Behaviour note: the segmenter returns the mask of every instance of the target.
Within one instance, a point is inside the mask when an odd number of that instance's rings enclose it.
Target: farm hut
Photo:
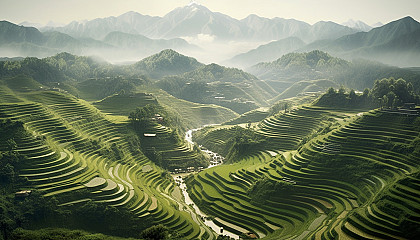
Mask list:
[[[30,190],[21,190],[23,191],[19,191],[15,193],[15,198],[25,198],[29,196],[31,196],[29,195],[33,192]]]

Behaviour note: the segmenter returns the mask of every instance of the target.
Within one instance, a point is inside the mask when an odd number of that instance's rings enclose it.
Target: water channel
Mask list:
[[[230,232],[225,229],[221,233],[221,228],[212,220],[198,208],[198,207],[189,196],[187,191],[187,187],[181,176],[177,174],[178,175],[173,175],[174,179],[178,182],[183,196],[186,204],[192,206],[195,211],[195,213],[203,219],[204,224],[211,228],[215,232],[218,234],[227,235],[235,239],[239,239],[239,235]],[[210,164],[208,168],[210,168],[222,164],[224,159],[222,156],[206,149],[202,149],[202,151],[208,154],[211,158]],[[200,129],[194,129],[186,132],[185,139],[189,144],[193,145],[195,144],[192,140],[192,132]]]

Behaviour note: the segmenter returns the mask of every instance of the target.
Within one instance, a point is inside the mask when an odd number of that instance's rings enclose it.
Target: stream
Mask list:
[[[214,221],[209,219],[207,215],[202,212],[189,196],[187,191],[187,187],[182,177],[178,174],[172,175],[175,180],[179,185],[186,204],[192,206],[196,214],[202,218],[205,225],[212,229],[215,233],[219,234],[226,235],[235,239],[239,239],[239,235],[230,232],[223,228],[223,233],[220,232],[222,228],[217,225]],[[223,163],[224,157],[218,154],[206,149],[202,150],[202,151],[208,154],[211,158],[210,164],[208,168],[214,167]],[[196,144],[192,140],[192,132],[200,129],[194,129],[186,132],[185,139],[191,146]]]

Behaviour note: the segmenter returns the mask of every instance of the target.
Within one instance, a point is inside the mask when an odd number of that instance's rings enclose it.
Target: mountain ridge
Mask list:
[[[199,48],[180,38],[174,39],[151,39],[138,34],[117,32],[111,32],[102,40],[97,40],[90,38],[76,38],[62,32],[51,30],[52,31],[40,32],[37,28],[20,26],[6,21],[0,21],[0,48],[3,52],[12,57],[17,56],[23,56],[46,57],[62,52],[67,52],[78,55],[96,55],[106,58],[112,58],[117,56],[132,59],[142,58],[161,51],[170,48],[180,51],[188,49],[197,49]]]
[[[269,41],[294,36],[298,37],[307,42],[327,38],[339,36],[356,32],[357,30],[331,22],[319,22],[313,25],[294,19],[285,19],[276,17],[271,19],[262,17],[252,14],[243,19],[239,20],[219,12],[213,12],[203,5],[193,3],[183,7],[179,7],[171,11],[162,17],[154,17],[131,11],[116,17],[99,18],[84,22],[80,22],[74,21],[64,27],[54,28],[52,29],[77,37],[89,37],[100,40],[106,36],[109,32],[118,31],[129,33],[140,34],[150,38],[171,38],[196,36],[198,34],[206,34],[213,35],[220,40],[241,40],[248,39]],[[329,28],[340,28],[338,33],[331,32]],[[327,25],[321,29],[319,25]]]
[[[420,59],[419,55],[420,51],[419,35],[420,23],[408,16],[391,22],[380,27],[374,28],[368,32],[360,32],[340,37],[336,39],[328,39],[318,40],[296,49],[290,49],[290,52],[307,52],[315,50],[319,50],[327,52],[335,56],[349,60],[356,58],[363,58],[378,61],[397,66],[416,66],[420,65]],[[274,43],[261,45],[257,48],[251,50],[245,54],[238,54],[230,60],[235,60],[243,58],[252,53],[255,60],[264,57],[265,52],[269,53],[269,59],[264,61],[272,61],[274,57],[278,58],[287,53],[277,54],[283,52]],[[240,63],[233,61],[233,65],[237,66]],[[261,51],[261,47],[266,50]],[[257,62],[253,62],[255,65]]]

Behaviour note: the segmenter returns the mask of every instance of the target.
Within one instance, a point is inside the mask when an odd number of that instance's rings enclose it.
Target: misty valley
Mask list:
[[[420,23],[409,15],[375,27],[354,20],[341,24],[326,20],[311,24],[293,19],[259,17],[254,14],[239,20],[193,2],[171,11],[162,17],[154,17],[131,11],[119,16],[72,22],[62,26],[49,25],[34,27],[28,22],[17,24],[5,20],[0,23],[0,240],[53,240],[194,239],[217,240],[246,239],[394,239],[420,239]]]

